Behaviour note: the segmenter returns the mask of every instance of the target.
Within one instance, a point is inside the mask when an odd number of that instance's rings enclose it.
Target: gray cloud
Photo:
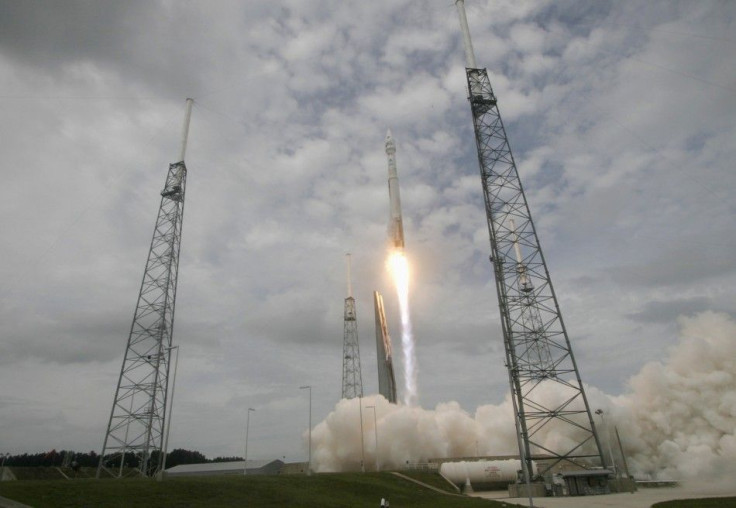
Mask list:
[[[657,259],[649,262],[616,268],[614,272],[614,280],[622,284],[629,285],[662,286],[687,285],[699,281],[710,280],[714,281],[728,274],[734,270],[733,260],[728,252],[717,250],[700,252],[687,248],[664,251]]]
[[[462,51],[454,6],[404,0],[396,2],[285,2],[280,4],[127,2],[5,3],[0,21],[1,131],[0,242],[0,384],[18,405],[0,407],[0,417],[25,430],[10,437],[19,452],[54,447],[94,448],[101,442],[167,167],[178,155],[184,98],[196,98],[186,159],[189,172],[177,304],[176,340],[182,345],[172,444],[222,455],[239,454],[244,408],[258,405],[255,456],[301,458],[307,403],[299,385],[314,384],[315,421],[333,407],[340,390],[345,251],[352,252],[365,386],[376,390],[372,290],[384,293],[392,336],[400,343],[395,296],[384,265],[388,214],[383,136],[390,126],[396,139],[408,254],[412,264],[412,307],[418,344],[420,401],[428,406],[455,398],[467,409],[500,401],[507,390],[485,220],[463,70]],[[585,380],[613,393],[669,343],[675,315],[735,303],[734,210],[728,193],[736,184],[733,170],[732,34],[736,15],[730,4],[652,2],[580,4],[576,2],[473,2],[467,4],[478,61],[487,65]]]
[[[632,320],[643,323],[671,323],[676,321],[677,317],[683,315],[690,315],[710,309],[717,309],[718,305],[709,298],[701,298],[654,301],[648,302],[643,306],[641,311],[629,316]]]

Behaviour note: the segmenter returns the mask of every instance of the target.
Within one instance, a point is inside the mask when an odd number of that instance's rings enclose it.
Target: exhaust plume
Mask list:
[[[409,406],[417,405],[417,371],[416,356],[409,309],[409,270],[408,261],[403,250],[396,250],[389,254],[388,267],[395,284],[399,303],[401,324],[401,334],[404,374],[404,403]]]

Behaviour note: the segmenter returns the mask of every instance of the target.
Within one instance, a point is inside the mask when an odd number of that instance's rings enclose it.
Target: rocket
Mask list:
[[[396,147],[390,129],[388,129],[385,142],[385,149],[388,160],[388,183],[390,206],[390,220],[389,231],[391,242],[394,248],[404,250],[404,238],[398,176],[397,174],[395,152],[396,154]]]

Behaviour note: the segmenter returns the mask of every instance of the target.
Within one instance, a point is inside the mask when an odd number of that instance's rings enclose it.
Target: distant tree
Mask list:
[[[13,467],[62,467],[65,455],[73,458],[78,467],[89,467],[94,468],[98,466],[100,457],[94,450],[87,453],[79,453],[67,450],[59,452],[55,450],[32,454],[25,453],[9,456],[6,460],[6,466]],[[200,452],[181,449],[175,449],[167,455],[166,468],[181,464],[207,463],[208,459]],[[139,468],[141,464],[141,455],[131,452],[126,452],[123,459],[123,468]],[[104,465],[109,468],[119,468],[121,463],[121,456],[117,454],[110,454],[105,456]],[[149,470],[153,471],[158,466],[160,453],[154,450],[148,462]],[[219,458],[219,461],[242,460],[241,458]]]
[[[33,454],[26,453],[19,455],[11,456],[7,458],[6,465],[12,467],[38,467],[43,466],[48,467],[61,465],[64,457],[55,450],[50,450],[52,451]]]
[[[241,461],[244,459],[241,457],[234,456],[232,457],[217,457],[211,460],[210,462],[216,463],[225,462],[230,462]]]
[[[181,449],[175,449],[167,454],[166,465],[167,468],[182,464],[195,464],[209,462],[201,452]]]
[[[99,455],[95,451],[91,451],[87,453],[77,453],[75,456],[75,460],[79,465],[81,467],[97,467],[99,462]]]
[[[57,453],[56,449],[53,449],[45,454],[44,455],[42,465],[45,466],[60,466],[63,460],[62,454]]]

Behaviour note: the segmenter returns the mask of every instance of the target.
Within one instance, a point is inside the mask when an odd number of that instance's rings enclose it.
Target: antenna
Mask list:
[[[182,131],[182,143],[179,161],[184,161],[187,145],[191,113],[193,103],[193,99],[187,97],[186,102],[186,109],[185,118]]]
[[[347,281],[347,294],[348,298],[352,298],[353,296],[351,280],[351,254],[346,252]]]
[[[464,0],[456,0],[456,5],[460,21],[466,60],[466,67],[474,69],[477,67],[469,30],[464,4]]]

